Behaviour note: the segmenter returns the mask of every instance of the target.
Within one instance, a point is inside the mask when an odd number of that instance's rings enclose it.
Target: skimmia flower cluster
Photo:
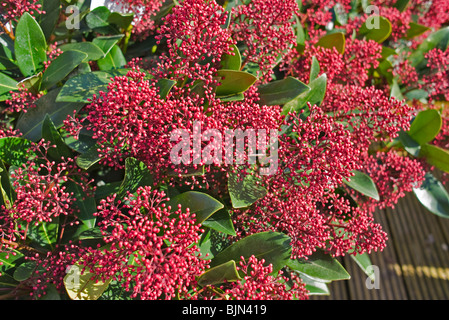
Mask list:
[[[302,300],[325,289],[329,279],[312,265],[307,260],[327,259],[325,265],[345,277],[346,271],[337,259],[350,254],[354,259],[385,248],[388,236],[376,218],[377,209],[393,208],[407,193],[429,184],[431,173],[438,169],[446,172],[449,125],[448,101],[448,25],[447,1],[421,1],[371,0],[374,16],[363,3],[346,0],[257,0],[249,1],[183,0],[179,1],[141,0],[111,0],[115,6],[87,8],[83,0],[69,2],[83,12],[79,30],[61,22],[68,4],[60,2],[62,12],[41,10],[38,2],[8,1],[0,6],[3,31],[0,35],[0,276],[7,287],[0,286],[0,299],[28,297],[35,299],[54,297],[76,299]],[[21,45],[24,39],[33,44],[33,51]],[[377,29],[371,29],[372,18],[379,20]],[[32,72],[26,64],[32,60]]]

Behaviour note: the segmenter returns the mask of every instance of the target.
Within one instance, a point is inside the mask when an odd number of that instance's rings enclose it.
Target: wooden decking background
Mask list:
[[[368,289],[366,283],[367,277],[350,257],[344,257],[340,261],[351,276],[350,280],[332,282],[328,286],[331,292],[330,296],[314,296],[310,299],[342,300],[449,300],[449,219],[440,218],[429,212],[422,206],[413,194],[410,194],[400,200],[395,208],[378,211],[375,219],[382,224],[383,228],[388,234],[389,238],[386,248],[381,252],[375,252],[370,255],[372,264],[378,267],[379,273],[378,282],[378,288]]]

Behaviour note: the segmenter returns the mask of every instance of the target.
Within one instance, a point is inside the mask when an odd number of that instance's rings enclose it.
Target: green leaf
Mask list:
[[[417,49],[412,52],[412,53],[408,58],[412,66],[417,68],[422,66],[426,67],[427,63],[425,59],[425,54],[429,51],[435,48],[438,48],[444,51],[447,49],[449,41],[449,26],[446,26],[432,33],[419,45]]]
[[[267,191],[254,176],[250,174],[246,174],[243,178],[236,176],[238,175],[230,171],[228,182],[228,189],[232,204],[233,208],[244,208],[250,206],[258,200],[264,197],[267,193]]]
[[[100,71],[91,72],[82,74],[78,76],[68,79],[56,99],[57,102],[81,102],[88,103],[90,98],[91,100],[94,95],[98,95],[100,91],[105,92],[109,83],[111,78],[121,73],[125,73],[124,69],[120,70],[113,70],[118,72],[115,74],[110,72]]]
[[[75,214],[84,225],[85,225],[90,229],[95,228],[96,218],[94,215],[97,211],[96,201],[93,195],[88,195],[82,188],[79,184],[73,181],[69,181],[65,183],[67,192],[73,192],[73,196],[77,199],[76,200],[73,205],[77,210],[75,210]]]
[[[106,6],[101,6],[94,9],[87,14],[85,18],[85,21],[88,27],[99,33],[118,33],[118,30],[110,25],[109,18],[111,14],[110,10]]]
[[[410,1],[411,0],[397,0],[397,1],[394,5],[395,8],[402,12],[405,10]]]
[[[30,223],[28,227],[28,231],[27,236],[31,239],[37,244],[42,247],[50,250],[54,250],[57,240],[59,225],[59,218],[53,218],[53,222],[40,222],[36,225],[35,223]]]
[[[2,160],[0,160],[0,181],[1,193],[2,193],[0,197],[0,206],[4,204],[7,208],[8,207],[8,203],[6,202],[9,202],[9,206],[13,201],[15,197],[15,192],[13,187],[7,170]]]
[[[37,266],[37,265],[36,261],[29,261],[24,263],[23,263],[19,266],[16,269],[13,274],[14,279],[17,281],[23,281],[28,279],[31,277]]]
[[[118,26],[118,27],[126,30],[131,24],[134,18],[134,13],[128,13],[112,12],[109,16],[107,21],[111,24],[114,24]]]
[[[57,147],[52,147],[48,149],[48,154],[53,160],[60,161],[63,157],[66,159],[72,157],[72,153],[69,147],[65,143],[63,139],[54,124],[50,118],[47,114],[44,120],[42,128],[42,138],[50,142]]]
[[[419,144],[422,145],[433,140],[441,130],[442,123],[442,119],[440,114],[438,110],[433,109],[424,110],[419,112],[411,124],[408,133],[409,136]]]
[[[40,0],[36,2],[41,5],[40,10],[44,12],[35,16],[36,20],[42,29],[44,35],[47,40],[49,40],[55,28],[59,18],[61,9],[60,0]]]
[[[400,88],[396,79],[393,79],[392,82],[391,87],[390,98],[394,98],[399,101],[400,101],[404,100],[404,96],[403,96]]]
[[[25,12],[20,19],[16,28],[16,31],[14,47],[18,66],[23,75],[28,77],[33,75],[44,69],[44,63],[47,59],[46,51],[47,47],[46,40],[41,28],[34,18],[29,13]]]
[[[79,51],[88,55],[87,56],[82,62],[95,61],[105,57],[105,54],[102,49],[92,42],[77,42],[75,43],[69,43],[62,45],[59,47],[63,52],[74,51]]]
[[[330,292],[326,283],[326,282],[317,281],[316,279],[311,278],[304,274],[300,273],[299,274],[299,275],[305,285],[306,290],[309,290],[308,295],[328,295],[331,293]]]
[[[0,35],[0,70],[8,70],[10,71],[14,69],[17,69],[14,58],[14,42],[4,33]]]
[[[116,45],[111,48],[111,49],[106,55],[104,58],[98,60],[97,63],[100,69],[101,70],[105,71],[110,70],[117,69],[121,68],[125,66],[127,62],[120,48]]]
[[[287,266],[291,269],[299,272],[306,275],[311,278],[323,282],[329,282],[339,280],[343,280],[350,279],[350,275],[348,273],[340,263],[334,258],[332,256],[321,251],[316,251],[310,256],[306,259],[291,259],[287,262]]]
[[[156,87],[159,88],[159,95],[161,99],[165,99],[168,94],[176,83],[176,81],[167,79],[158,79],[156,83]]]
[[[133,193],[141,186],[151,186],[153,183],[153,178],[151,173],[148,168],[143,162],[136,159],[132,157],[125,158],[125,176],[123,180],[117,193],[117,197],[120,199],[126,196],[128,192]]]
[[[350,256],[356,263],[361,269],[372,281],[376,281],[374,269],[372,267],[372,263],[370,258],[368,254],[366,253],[362,253],[364,254],[359,254],[353,255],[355,254],[350,254]]]
[[[366,174],[357,170],[353,170],[354,175],[348,179],[344,179],[343,182],[350,187],[359,192],[376,200],[380,200],[376,186],[371,178]]]
[[[196,216],[196,222],[201,223],[207,219],[216,212],[223,208],[224,205],[209,195],[208,194],[196,191],[188,191],[178,195],[171,199],[168,203],[172,208],[172,210],[177,210],[179,203],[184,212],[186,208],[189,208],[191,213],[194,213]]]
[[[232,282],[241,280],[241,279],[236,268],[236,264],[234,260],[229,261],[224,263],[216,266],[210,269],[205,272],[197,279],[198,285],[203,287],[208,285],[212,285],[219,284],[225,282]]]
[[[345,48],[345,37],[343,33],[341,32],[336,32],[334,33],[328,34],[320,38],[316,44],[316,46],[318,46],[329,49],[335,48],[340,54],[344,54]]]
[[[24,255],[19,251],[13,249],[12,252],[0,252],[0,272],[2,273],[7,270],[9,269],[16,268],[17,264],[21,262]],[[1,287],[1,282],[0,285]]]
[[[92,42],[94,44],[98,47],[103,51],[104,55],[108,54],[111,49],[124,37],[121,33],[120,35],[104,36],[100,36],[93,39]]]
[[[222,69],[235,70],[240,70],[241,66],[241,56],[238,48],[235,44],[231,46],[231,51],[232,53],[224,55],[221,60],[221,67]]]
[[[267,105],[283,105],[288,102],[292,100],[301,94],[310,91],[309,87],[300,81],[292,77],[289,76],[281,80],[274,81],[258,86],[258,91],[260,95],[260,104]]]
[[[316,79],[319,75],[320,71],[320,66],[318,61],[314,55],[312,58],[311,68],[309,78],[309,82],[311,82]]]
[[[441,170],[445,172],[449,172],[449,150],[444,149],[437,146],[425,143],[427,144],[421,145],[421,150],[419,156],[424,157],[429,164],[436,167]]]
[[[87,170],[97,163],[101,160],[100,156],[98,152],[98,145],[96,144],[91,147],[84,153],[80,154],[75,160],[78,166],[82,169]]]
[[[201,224],[205,227],[234,236],[236,236],[236,234],[232,220],[228,210],[224,208],[223,208],[209,217]]]
[[[88,55],[80,51],[65,51],[54,60],[53,60],[46,70],[44,71],[41,85],[41,89],[49,89],[56,84],[61,81],[71,72],[82,62],[86,59]]]
[[[73,111],[79,111],[84,105],[84,103],[74,102],[57,102],[55,101],[61,89],[58,88],[47,93],[35,101],[35,107],[30,109],[25,113],[21,113],[17,121],[16,127],[23,135],[22,137],[32,141],[39,141],[42,137],[42,126],[47,113],[57,129],[62,126],[64,121],[68,115],[73,115]]]
[[[428,171],[425,175],[425,179],[420,187],[413,188],[413,191],[416,197],[423,206],[432,213],[438,216],[445,218],[449,218],[449,195],[441,182],[437,179]]]
[[[82,271],[84,267],[77,263],[72,265],[67,272],[67,274],[64,278],[64,284],[69,297],[73,300],[97,300],[103,293],[107,288],[111,280],[111,278],[103,282],[98,275],[93,273],[88,270]]]
[[[407,29],[406,39],[411,39],[424,33],[429,30],[431,29],[425,26],[412,22],[410,22],[409,27],[408,31]]]
[[[17,91],[18,89],[17,85],[18,83],[17,81],[4,74],[0,72],[0,95],[2,95],[11,91]]]
[[[391,23],[387,18],[380,16],[370,16],[364,24],[363,24],[359,30],[359,35],[364,36],[368,40],[373,40],[379,43],[384,42],[390,36],[392,31],[392,27]],[[375,25],[378,20],[379,26]]]
[[[250,87],[254,84],[257,79],[255,76],[247,72],[242,71],[221,69],[222,70],[218,70],[217,75],[221,78],[220,85],[217,87],[216,92],[217,96],[227,96],[232,95],[246,91]]]
[[[323,100],[325,96],[327,84],[327,74],[323,74],[308,84],[310,90],[300,95],[296,98],[285,104],[281,113],[285,115],[291,112],[297,112],[305,108],[309,101],[312,106],[315,105],[319,106]]]
[[[399,132],[398,133],[399,137],[398,135],[399,140],[406,151],[412,155],[416,157],[418,157],[421,150],[421,148],[420,144],[416,142],[413,138],[411,138],[407,132],[401,131]]]
[[[285,266],[289,259],[291,254],[290,239],[287,235],[277,232],[268,231],[250,235],[232,244],[216,255],[211,261],[211,267],[217,266],[231,260],[237,261],[241,261],[241,257],[247,259],[253,255],[259,260],[264,259],[266,265],[273,264],[273,274],[276,274],[279,270]]]
[[[0,139],[0,159],[4,162],[10,165],[19,167],[26,162],[29,158],[33,156],[30,152],[30,148],[32,144],[29,140],[19,137],[5,137]]]

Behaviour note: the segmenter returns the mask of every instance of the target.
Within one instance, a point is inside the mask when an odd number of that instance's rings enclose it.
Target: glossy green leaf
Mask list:
[[[329,34],[328,34],[320,38],[316,44],[316,46],[317,46],[329,49],[335,48],[340,54],[343,54],[345,50],[345,37],[343,33],[341,32],[337,32]]]
[[[397,0],[395,4],[393,6],[397,9],[402,12],[405,10],[408,5],[410,1],[411,0]]]
[[[242,178],[231,172],[229,175],[228,184],[228,189],[232,204],[233,208],[244,208],[250,206],[258,200],[264,197],[267,193],[267,191],[253,175],[247,174]]]
[[[55,28],[57,23],[60,16],[61,8],[60,4],[60,0],[38,0],[37,3],[41,5],[41,9],[42,13],[35,16],[36,20],[40,26],[46,39],[49,40]]]
[[[97,63],[100,69],[101,70],[106,71],[108,70],[119,69],[125,66],[127,62],[120,48],[116,44],[106,55],[104,58],[98,60]]]
[[[196,222],[201,223],[207,219],[216,212],[223,208],[224,206],[223,204],[209,195],[208,194],[196,191],[188,191],[178,195],[171,199],[168,203],[172,208],[172,210],[177,210],[179,203],[184,212],[186,208],[189,208],[191,213],[194,213],[196,216]]]
[[[0,202],[0,206],[3,205],[6,207],[10,206],[15,197],[15,192],[13,187],[9,176],[8,171],[5,166],[4,162],[0,159],[0,185],[1,189]]]
[[[247,259],[253,255],[260,260],[264,258],[266,265],[273,264],[273,274],[277,273],[282,268],[285,266],[289,259],[291,254],[290,238],[285,234],[277,232],[268,231],[250,235],[232,244],[216,255],[211,261],[211,267],[217,266],[228,261],[233,260],[237,262],[241,261],[241,257]]]
[[[320,66],[318,61],[315,56],[312,57],[311,68],[309,78],[309,83],[316,79],[319,75],[320,71]]]
[[[111,15],[111,11],[105,6],[101,6],[95,8],[86,15],[85,20],[88,27],[98,32],[103,33],[117,33],[118,30],[110,26],[109,17]]]
[[[236,268],[236,264],[234,260],[231,260],[224,263],[209,269],[205,272],[197,279],[198,285],[203,287],[208,285],[212,285],[219,284],[225,282],[232,282],[237,281],[241,279]]]
[[[282,114],[286,115],[290,112],[297,112],[307,107],[308,101],[312,105],[320,105],[325,97],[327,84],[327,74],[323,74],[309,83],[308,86],[310,90],[300,95],[294,99],[284,105],[282,112]]]
[[[205,227],[234,236],[236,236],[236,234],[232,220],[228,210],[225,208],[223,208],[212,215],[205,220],[202,224]]]
[[[5,137],[0,139],[0,159],[4,162],[10,165],[19,167],[27,161],[27,160],[34,155],[29,150],[32,144],[29,140],[19,137]]]
[[[20,19],[17,25],[16,30],[14,48],[18,66],[23,75],[28,77],[33,75],[44,69],[44,63],[47,59],[47,52],[46,54],[47,47],[46,40],[41,28],[34,18],[29,13],[25,12]]]
[[[69,181],[65,184],[67,192],[72,192],[76,200],[73,205],[76,209],[75,214],[78,218],[87,228],[91,229],[95,227],[96,219],[94,215],[97,211],[97,206],[96,201],[94,195],[87,194],[78,183],[76,183],[73,181]]]
[[[221,62],[221,67],[222,69],[233,70],[240,70],[241,66],[241,56],[239,50],[236,45],[232,45],[231,48],[231,52],[230,54],[226,54],[222,57]]]
[[[3,272],[2,273],[7,270],[10,269],[16,268],[19,263],[21,263],[22,259],[24,256],[24,254],[17,250],[13,249],[12,248],[11,252],[0,252],[0,272]]]
[[[329,282],[339,280],[343,280],[350,279],[350,275],[348,273],[340,263],[336,259],[331,256],[320,251],[316,251],[310,256],[306,259],[291,259],[287,262],[287,266],[293,270],[300,272],[304,274],[313,279],[318,280],[325,282]]]
[[[57,147],[52,147],[48,149],[48,154],[53,160],[60,161],[62,157],[66,159],[72,157],[72,153],[69,147],[65,143],[63,139],[49,116],[47,114],[44,120],[42,128],[42,138],[49,142]]]
[[[444,51],[447,49],[449,41],[449,25],[431,33],[420,45],[416,48],[408,58],[412,66],[417,68],[422,66],[426,67],[427,63],[425,58],[425,54],[429,51],[435,48],[438,48]]]
[[[16,91],[18,90],[17,86],[18,82],[10,77],[0,72],[0,95],[2,95],[11,91]]]
[[[121,35],[104,36],[100,36],[93,39],[92,42],[94,44],[98,47],[103,51],[104,55],[108,54],[111,49],[123,38],[123,35],[119,34]]]
[[[27,89],[30,93],[37,95],[39,93],[42,80],[43,72],[39,72],[38,74],[31,76],[21,80],[17,85],[18,89],[20,87]]]
[[[425,179],[421,186],[413,189],[414,194],[421,204],[428,210],[434,214],[441,217],[445,218],[449,218],[449,195],[442,183],[429,172],[425,173]]]
[[[98,275],[96,275],[88,270],[83,271],[84,266],[77,263],[72,265],[67,272],[67,274],[64,278],[64,284],[69,297],[73,300],[97,300],[103,293],[107,288],[111,280],[102,281]]]
[[[289,76],[281,80],[274,81],[258,86],[258,90],[260,97],[260,104],[267,105],[283,105],[288,102],[292,100],[301,94],[310,91],[309,87],[300,81],[292,77]]]
[[[126,196],[128,192],[133,193],[141,186],[151,186],[153,183],[153,178],[151,173],[143,162],[136,159],[132,157],[128,157],[125,161],[125,176],[119,189],[116,196],[120,199]]]
[[[425,26],[412,22],[410,22],[409,27],[408,31],[407,29],[406,39],[411,39],[424,33],[429,30],[431,29]]]
[[[419,144],[422,145],[433,140],[441,130],[442,123],[442,119],[440,114],[438,110],[432,109],[427,109],[419,112],[411,124],[408,133],[409,136]]]
[[[351,259],[356,262],[356,263],[360,268],[372,281],[376,281],[376,275],[373,268],[372,267],[372,263],[370,258],[368,254],[366,252],[362,254],[355,254],[357,255],[350,254]]]
[[[308,295],[330,295],[330,292],[326,282],[319,281],[315,279],[309,277],[305,274],[299,273],[299,275],[305,285],[306,290],[309,290]]]
[[[429,164],[436,167],[441,170],[445,172],[449,172],[449,150],[444,149],[434,145],[428,143],[421,145],[421,150],[419,156],[424,157]]]
[[[30,261],[23,263],[17,267],[13,274],[14,279],[19,282],[22,281],[26,280],[30,278],[37,267],[37,262],[35,261]]]
[[[159,96],[163,99],[165,99],[169,93],[176,83],[176,81],[167,79],[158,79],[156,83],[156,86],[159,90]]]
[[[27,237],[32,240],[38,245],[43,248],[50,250],[54,250],[57,240],[59,225],[59,218],[53,218],[52,222],[39,222],[37,225],[33,223],[29,223]]]
[[[220,69],[222,70],[218,70],[217,75],[221,78],[220,85],[216,88],[216,92],[217,96],[226,96],[244,92],[252,85],[254,84],[257,79],[255,76],[247,72],[234,70]]]
[[[400,131],[398,134],[399,136],[398,135],[399,140],[406,151],[412,155],[416,157],[418,157],[421,150],[421,145],[412,138],[411,138],[407,132]]]
[[[36,107],[28,109],[26,113],[21,113],[17,122],[16,127],[23,135],[22,137],[32,141],[37,141],[42,138],[42,126],[47,113],[57,129],[62,126],[68,115],[73,115],[73,111],[79,111],[84,105],[84,103],[74,102],[57,102],[55,101],[61,89],[59,89],[52,90],[35,101]]]
[[[110,24],[114,24],[118,26],[118,27],[126,30],[131,24],[134,18],[134,13],[130,13],[110,12],[112,13],[108,16],[107,20]]]
[[[80,51],[65,51],[54,60],[52,62],[44,72],[41,84],[41,90],[49,89],[65,78],[71,72],[82,62],[86,59],[88,55]]]
[[[76,159],[76,164],[82,169],[87,170],[96,164],[101,160],[98,150],[98,145],[96,144],[91,147],[84,153],[80,154]]]
[[[379,200],[379,196],[377,188],[372,179],[366,174],[357,170],[353,170],[354,176],[343,180],[346,185],[359,192],[376,200]]]
[[[373,40],[379,43],[381,43],[388,39],[391,34],[392,30],[392,26],[390,21],[386,18],[381,16],[370,16],[367,20],[362,26],[359,30],[359,34],[364,37],[368,40]],[[377,23],[378,21],[378,25],[376,25]]]
[[[119,70],[113,70],[117,73],[112,72],[100,71],[85,73],[67,80],[56,99],[57,102],[81,102],[88,103],[94,94],[98,95],[100,91],[105,92],[110,81],[115,75],[126,74],[126,69],[121,69]]]
[[[17,68],[17,65],[15,64],[14,49],[14,42],[4,33],[0,35],[0,70],[12,70]]]
[[[62,45],[59,47],[63,52],[74,51],[79,51],[88,55],[87,56],[82,62],[95,61],[105,57],[105,54],[102,49],[92,42],[86,42],[88,41],[84,42],[81,42],[69,43]]]

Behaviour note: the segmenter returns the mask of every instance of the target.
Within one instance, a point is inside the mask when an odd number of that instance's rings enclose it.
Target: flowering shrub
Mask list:
[[[251,0],[113,1],[114,6],[91,7],[89,0],[9,0],[0,4],[0,299],[171,299],[204,300],[305,299],[314,294],[328,294],[327,283],[351,278],[337,258],[348,254],[355,260],[369,262],[369,253],[384,249],[388,236],[375,219],[376,210],[391,207],[411,191],[431,213],[448,219],[449,196],[444,187],[449,165],[448,137],[449,33],[448,1],[394,0],[351,1],[345,0]]]

